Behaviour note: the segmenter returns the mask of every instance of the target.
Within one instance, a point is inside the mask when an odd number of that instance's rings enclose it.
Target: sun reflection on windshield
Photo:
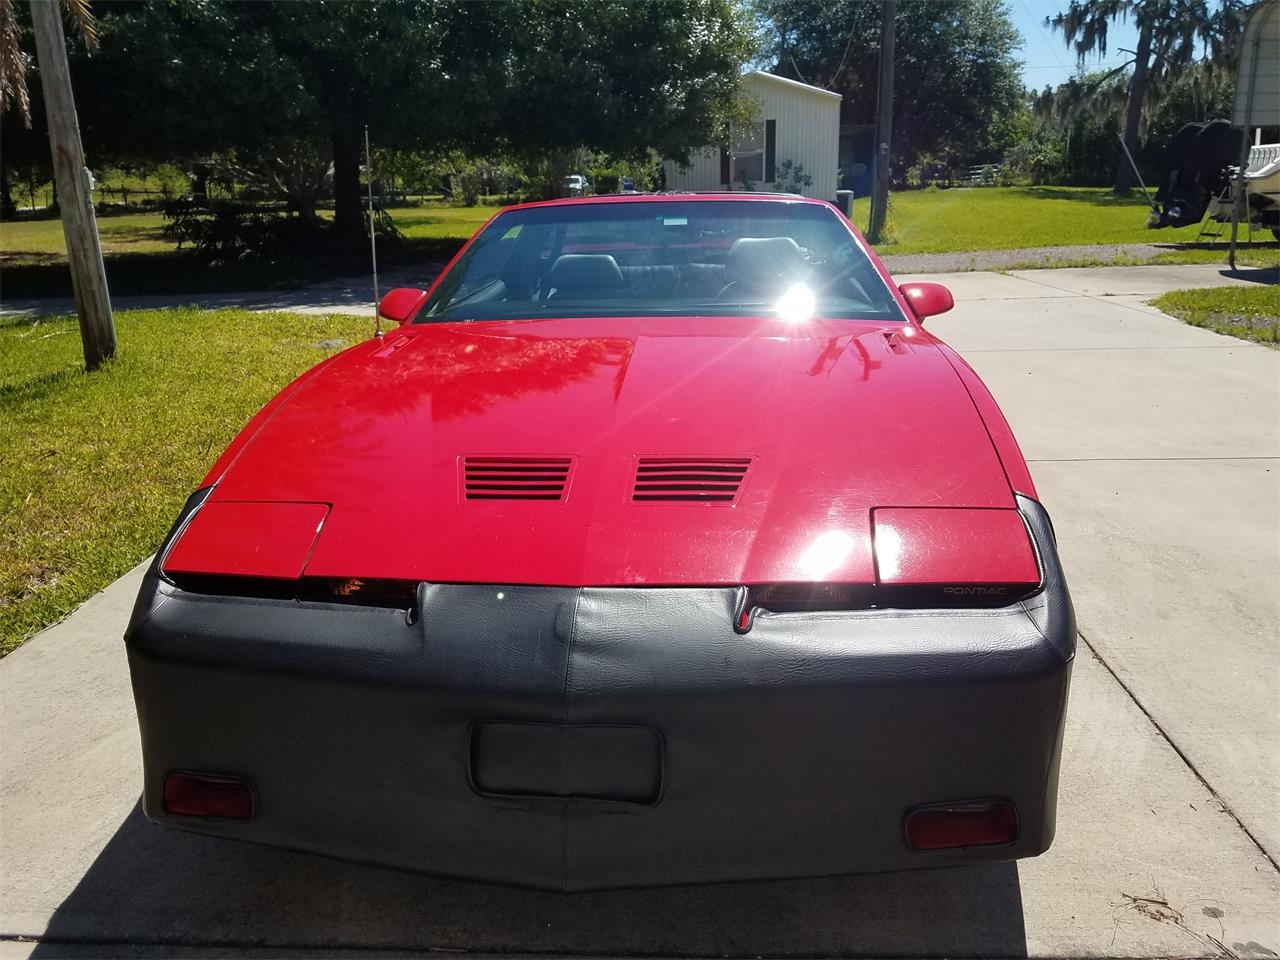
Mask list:
[[[795,283],[784,292],[775,305],[774,309],[780,319],[790,323],[799,323],[807,321],[813,318],[816,304],[815,295],[808,285],[801,283]]]

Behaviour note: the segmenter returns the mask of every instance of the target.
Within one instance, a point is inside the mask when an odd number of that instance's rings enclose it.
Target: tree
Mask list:
[[[1242,0],[1192,0],[1071,0],[1066,11],[1045,22],[1062,33],[1065,41],[1073,47],[1082,66],[1091,54],[1103,59],[1108,51],[1108,28],[1117,21],[1132,20],[1139,32],[1135,50],[1123,50],[1130,58],[1081,89],[1069,91],[1078,106],[1095,106],[1117,100],[1117,80],[1124,90],[1123,142],[1131,155],[1137,155],[1145,113],[1159,98],[1160,92],[1203,53],[1205,63],[1232,72],[1242,25]],[[1132,185],[1132,175],[1127,158],[1122,155],[1117,160],[1114,187],[1116,194],[1128,193]]]
[[[52,169],[41,99],[34,99],[29,127],[13,108],[0,116],[0,218],[9,219],[17,216],[18,208],[14,198],[15,193],[30,205],[35,206],[34,191],[52,180]]]
[[[260,3],[231,0],[151,0],[103,8],[101,54],[83,65],[101,95],[86,126],[88,141],[109,154],[134,151],[192,157],[224,149],[263,152],[279,142],[327,142],[332,156],[336,227],[353,236],[363,231],[359,186],[362,133],[367,124],[375,146],[443,154],[452,150],[529,156],[567,153],[583,147],[619,154],[639,154],[651,145],[670,155],[716,139],[733,98],[741,65],[749,54],[749,31],[730,0],[660,0],[638,5],[618,0],[509,0],[503,4],[448,0],[406,0],[399,2]],[[120,103],[147,104],[147,110],[120,110]]]
[[[742,66],[752,53],[750,29],[742,12],[728,0],[654,0],[644,3],[590,0],[524,0],[515,4],[477,4],[504,18],[511,54],[508,67],[493,78],[500,94],[485,101],[491,113],[485,125],[510,150],[528,155],[590,150],[621,158],[642,159],[651,147],[663,156],[687,161],[692,148],[719,141],[733,108]]]
[[[1122,131],[1128,100],[1127,76],[1106,78],[1105,70],[1079,74],[1057,88],[1047,89],[1033,98],[1034,124],[1029,126],[1028,139],[1013,152],[1031,177],[1036,178],[1030,162],[1036,154],[1056,156],[1052,181],[1071,185],[1114,186],[1117,140]],[[1143,109],[1142,138],[1134,155],[1139,169],[1150,184],[1160,174],[1162,151],[1174,134],[1186,123],[1230,116],[1234,102],[1235,74],[1202,62],[1189,65],[1161,89],[1159,97],[1148,97]]]
[[[31,126],[31,99],[26,74],[32,58],[25,48],[26,28],[19,18],[19,5],[17,0],[0,0],[0,115],[13,108],[27,127]],[[62,9],[72,24],[76,35],[89,49],[97,45],[97,28],[90,10],[90,0],[61,0]]]
[[[1234,107],[1236,84],[1235,72],[1223,70],[1210,63],[1198,62],[1181,71],[1162,91],[1158,101],[1144,111],[1146,132],[1145,141],[1137,156],[1140,168],[1158,170],[1163,149],[1181,127],[1190,122],[1204,122],[1219,118],[1230,118]]]
[[[949,157],[956,163],[999,159],[1009,142],[1006,134],[1021,105],[1022,89],[1017,51],[1021,40],[1003,0],[901,0],[896,18],[893,168],[896,180],[924,156]],[[882,5],[858,0],[756,0],[756,12],[762,23],[766,55],[778,74],[842,93],[842,122],[860,125],[873,123],[876,113],[876,77]]]
[[[12,197],[13,168],[11,143],[15,140],[30,141],[26,133],[32,129],[32,98],[27,75],[32,56],[26,48],[27,26],[20,18],[20,6],[16,0],[0,0],[0,116],[6,120],[15,117],[23,130],[12,129],[6,122],[6,148],[0,156],[0,216],[11,217],[17,213]],[[90,11],[90,0],[62,0],[62,8],[72,23],[74,32],[87,49],[95,47],[97,39],[96,25]],[[28,172],[34,168],[28,163],[23,166]]]
[[[284,197],[305,224],[314,226],[317,220],[317,204],[332,185],[333,166],[328,151],[316,142],[279,140],[263,150],[242,152],[235,163],[222,163],[211,166],[222,178],[274,197]]]
[[[1059,184],[1078,186],[1114,186],[1117,139],[1121,132],[1128,89],[1122,78],[1103,83],[1104,72],[1095,71],[1090,73],[1081,72],[1056,88],[1047,88],[1040,94],[1033,97],[1033,115],[1039,123],[1038,132],[1041,137],[1055,141],[1060,162],[1057,177]]]
[[[891,168],[892,118],[894,95],[896,30],[896,0],[882,0],[882,16],[877,87],[877,98],[874,176],[868,238],[873,243],[880,243],[885,239],[884,234],[887,219]]]
[[[261,180],[287,173],[304,195],[319,176],[316,162],[299,163],[300,145],[325,144],[325,168],[332,159],[338,230],[358,238],[363,230],[359,194],[360,141],[366,123],[390,139],[435,112],[440,100],[425,55],[434,45],[428,34],[439,19],[440,5],[416,0],[397,3],[269,3],[181,0],[111,5],[102,11],[100,55],[80,65],[100,97],[86,107],[86,138],[92,147],[115,160],[183,160],[203,182],[213,154],[234,149]],[[121,110],[122,102],[146,108]]]

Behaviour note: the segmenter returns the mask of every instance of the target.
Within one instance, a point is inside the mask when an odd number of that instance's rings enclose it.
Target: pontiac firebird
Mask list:
[[[893,281],[864,241],[832,205],[794,197],[730,194],[592,198],[510,207],[486,224],[429,290],[393,289],[378,310],[398,327],[333,356],[288,385],[248,423],[187,502],[146,576],[126,636],[145,761],[144,808],[151,821],[188,830],[443,875],[565,890],[885,871],[1037,856],[1054,837],[1059,755],[1076,631],[1051,526],[1007,422],[978,376],[922,323],[953,305],[944,286]]]

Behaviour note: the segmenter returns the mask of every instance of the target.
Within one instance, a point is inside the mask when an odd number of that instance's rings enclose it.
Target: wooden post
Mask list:
[[[30,5],[46,111],[55,178],[65,236],[77,313],[79,318],[86,368],[91,372],[116,353],[116,338],[99,238],[70,79],[59,0],[32,0]]]
[[[896,0],[883,0],[876,125],[876,143],[875,170],[868,238],[873,243],[883,242],[889,194],[894,75]]]
[[[1245,175],[1250,151],[1249,141],[1253,124],[1254,93],[1257,83],[1257,68],[1262,32],[1261,27],[1254,37],[1252,47],[1248,51],[1250,58],[1250,72],[1246,94],[1245,115],[1240,129],[1241,147],[1232,195],[1231,231],[1229,244],[1228,261],[1232,271],[1236,270],[1236,256],[1238,241],[1238,230],[1242,214],[1248,224],[1249,220]]]

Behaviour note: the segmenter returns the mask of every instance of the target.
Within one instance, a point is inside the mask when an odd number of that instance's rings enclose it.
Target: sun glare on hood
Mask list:
[[[899,531],[890,525],[875,528],[875,556],[880,579],[891,581],[898,579],[900,574],[903,544]]]
[[[854,542],[852,537],[842,531],[830,530],[818,536],[799,558],[799,566],[807,578],[817,581],[823,579],[839,568],[851,552]]]

